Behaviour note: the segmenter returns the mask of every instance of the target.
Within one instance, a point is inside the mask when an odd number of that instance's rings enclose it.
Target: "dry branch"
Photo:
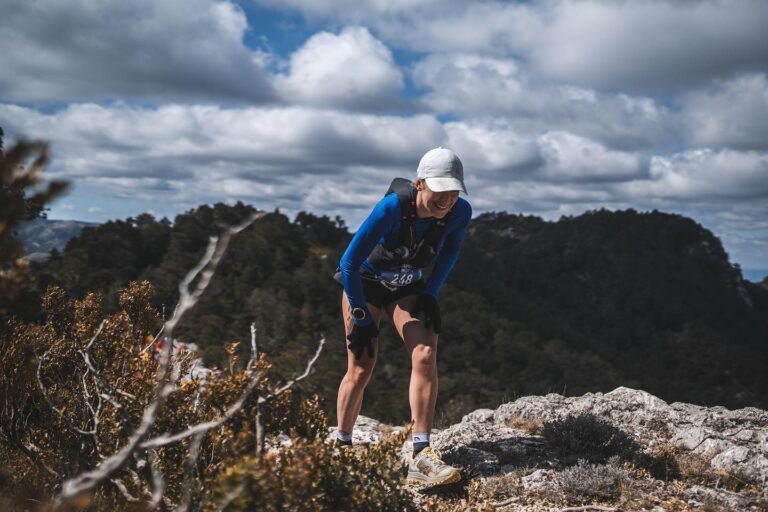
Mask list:
[[[54,500],[52,510],[58,510],[67,505],[79,494],[93,490],[99,484],[109,479],[127,463],[136,450],[140,449],[142,443],[153,427],[161,408],[169,394],[175,389],[168,381],[173,342],[164,344],[158,366],[152,400],[144,410],[141,422],[129,438],[127,444],[116,453],[102,461],[95,469],[77,475],[64,482],[60,493]],[[245,229],[257,220],[265,216],[265,212],[253,214],[240,224],[228,228],[218,237],[211,237],[203,256],[196,266],[188,273],[179,285],[180,299],[174,314],[164,325],[165,334],[172,340],[173,331],[186,312],[194,306],[209,284],[233,236]],[[153,494],[153,503],[156,507],[162,498],[163,485],[156,485]],[[156,482],[158,473],[152,464]],[[191,284],[197,279],[194,289],[190,291]]]

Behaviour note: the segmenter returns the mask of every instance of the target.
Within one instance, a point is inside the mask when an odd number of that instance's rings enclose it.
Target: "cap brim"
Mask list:
[[[445,177],[434,177],[430,178],[424,178],[430,190],[437,192],[452,191],[460,191],[468,195],[466,188],[463,182],[457,178]]]

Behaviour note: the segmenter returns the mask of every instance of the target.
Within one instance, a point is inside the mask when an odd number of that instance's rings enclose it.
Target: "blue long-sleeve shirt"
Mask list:
[[[366,303],[360,273],[361,264],[370,265],[366,260],[378,243],[382,243],[389,250],[396,248],[399,242],[401,221],[399,200],[397,194],[391,193],[379,201],[352,239],[340,262],[340,268],[345,292],[352,308],[366,308]],[[439,290],[458,258],[461,244],[472,215],[472,207],[466,199],[459,197],[452,210],[451,216],[444,230],[436,251],[434,265],[422,292],[438,298]],[[421,240],[434,218],[420,218],[416,216],[414,229],[416,242]],[[369,316],[362,323],[367,323],[371,321]]]

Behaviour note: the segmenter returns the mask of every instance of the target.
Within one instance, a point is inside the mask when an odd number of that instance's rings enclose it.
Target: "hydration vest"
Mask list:
[[[441,219],[434,218],[420,242],[415,243],[416,200],[417,190],[412,182],[403,178],[395,178],[386,193],[385,197],[391,193],[396,193],[399,199],[401,224],[399,237],[397,245],[393,250],[388,250],[379,242],[367,259],[370,264],[379,269],[397,269],[404,265],[409,265],[416,268],[427,268],[435,258],[437,249],[443,233],[452,212],[451,210]]]
[[[360,276],[363,280],[377,282],[392,290],[412,283],[422,278],[423,272],[433,261],[436,255],[437,249],[452,211],[448,212],[442,219],[434,219],[419,242],[415,242],[416,200],[417,190],[412,182],[403,178],[395,178],[384,196],[394,193],[398,195],[401,225],[397,246],[390,251],[379,242],[366,261],[378,271],[375,275],[361,267]],[[340,284],[344,284],[338,267],[333,277]]]

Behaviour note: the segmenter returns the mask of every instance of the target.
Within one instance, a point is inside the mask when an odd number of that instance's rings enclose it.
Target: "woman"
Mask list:
[[[337,441],[341,446],[351,444],[353,426],[361,408],[364,389],[369,381],[376,361],[378,328],[384,312],[403,340],[410,355],[412,367],[409,390],[409,398],[413,422],[413,458],[409,466],[408,479],[432,486],[455,482],[461,479],[459,471],[441,461],[438,454],[429,446],[437,392],[436,350],[441,321],[437,300],[440,288],[456,261],[472,212],[470,204],[458,194],[465,191],[462,162],[453,151],[441,147],[428,151],[419,162],[415,184],[400,178],[394,180],[387,194],[376,206],[354,236],[341,260],[336,279],[343,285],[342,308],[348,344],[348,367],[339,389],[337,405],[338,422]],[[425,279],[425,271],[432,262],[432,273]]]

